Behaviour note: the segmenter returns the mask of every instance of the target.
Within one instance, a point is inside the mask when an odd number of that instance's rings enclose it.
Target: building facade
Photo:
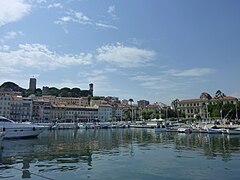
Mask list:
[[[11,108],[12,96],[7,94],[1,94],[0,97],[0,116],[3,116],[7,118],[10,118]]]
[[[102,104],[97,106],[98,108],[98,120],[101,122],[111,121],[113,120],[112,111],[112,106],[111,106],[107,104]]]
[[[236,105],[238,101],[238,99],[234,97],[230,96],[226,96],[221,98],[221,99],[212,98],[208,93],[202,93],[198,99],[197,99],[177,100],[172,103],[172,108],[184,114],[185,114],[185,118],[195,118],[200,115],[201,119],[209,119],[210,117],[209,111],[208,109],[208,105],[217,103],[217,101],[221,101],[223,105],[227,104],[231,104]]]

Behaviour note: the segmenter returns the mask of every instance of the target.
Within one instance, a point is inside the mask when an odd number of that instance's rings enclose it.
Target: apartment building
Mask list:
[[[51,102],[49,100],[41,99],[33,99],[32,102],[33,103],[32,106],[32,120],[35,122],[49,122],[51,119]]]
[[[11,106],[12,96],[8,94],[1,94],[0,97],[0,116],[3,116],[7,118],[10,118]]]
[[[10,115],[10,119],[17,121],[21,121],[19,122],[26,121],[31,121],[32,119],[32,100],[28,98],[24,98],[20,96],[12,96],[11,103]]]
[[[113,120],[112,111],[112,106],[107,104],[101,104],[97,106],[98,108],[98,120],[101,122],[111,121]]]

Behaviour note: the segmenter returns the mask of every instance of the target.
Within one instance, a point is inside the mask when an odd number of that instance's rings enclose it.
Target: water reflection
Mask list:
[[[101,130],[69,130],[47,131],[37,138],[35,139],[31,139],[3,140],[2,144],[2,148],[0,152],[0,163],[1,165],[0,178],[9,178],[13,169],[21,171],[21,178],[31,178],[33,174],[40,175],[57,172],[74,172],[78,170],[91,170],[93,167],[93,161],[95,161],[103,155],[114,156],[135,156],[136,148],[144,151],[163,148],[173,148],[176,152],[187,151],[191,152],[195,151],[209,159],[213,159],[217,157],[221,157],[223,161],[229,161],[233,158],[234,154],[239,153],[240,143],[240,136],[236,135],[219,135],[197,134],[182,134],[169,132],[163,133],[156,133],[150,129],[116,129],[108,130],[103,129]]]

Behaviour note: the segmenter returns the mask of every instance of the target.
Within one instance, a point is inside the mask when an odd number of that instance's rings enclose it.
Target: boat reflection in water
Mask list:
[[[231,162],[236,165],[240,165],[238,161],[233,160],[240,154],[240,136],[202,134],[187,134],[167,132],[156,133],[151,129],[130,129],[110,129],[86,130],[82,129],[76,130],[68,130],[46,131],[41,134],[38,138],[32,139],[23,139],[3,140],[2,145],[0,161],[1,167],[0,178],[11,179],[31,178],[36,179],[46,178],[49,179],[105,179],[109,178],[114,179],[131,179],[174,178],[174,174],[169,172],[173,167],[177,169],[175,177],[184,178],[186,174],[186,169],[191,169],[191,174],[193,171],[197,174],[192,174],[192,179],[201,172],[200,179],[205,177],[207,172],[210,179],[214,177],[221,179],[224,177],[222,173],[234,178],[238,171],[231,166],[229,171],[224,170],[219,173],[213,170],[203,173],[206,166],[217,166],[221,169],[227,165],[221,162]],[[218,164],[210,162],[217,159]],[[205,166],[201,166],[204,162]]]

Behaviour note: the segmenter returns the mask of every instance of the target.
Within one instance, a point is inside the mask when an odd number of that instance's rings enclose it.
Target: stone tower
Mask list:
[[[36,90],[36,82],[37,82],[36,78],[30,78],[29,86],[29,90],[30,89],[34,91]]]
[[[93,84],[91,82],[89,85],[89,90],[91,94],[92,97],[93,95]]]

